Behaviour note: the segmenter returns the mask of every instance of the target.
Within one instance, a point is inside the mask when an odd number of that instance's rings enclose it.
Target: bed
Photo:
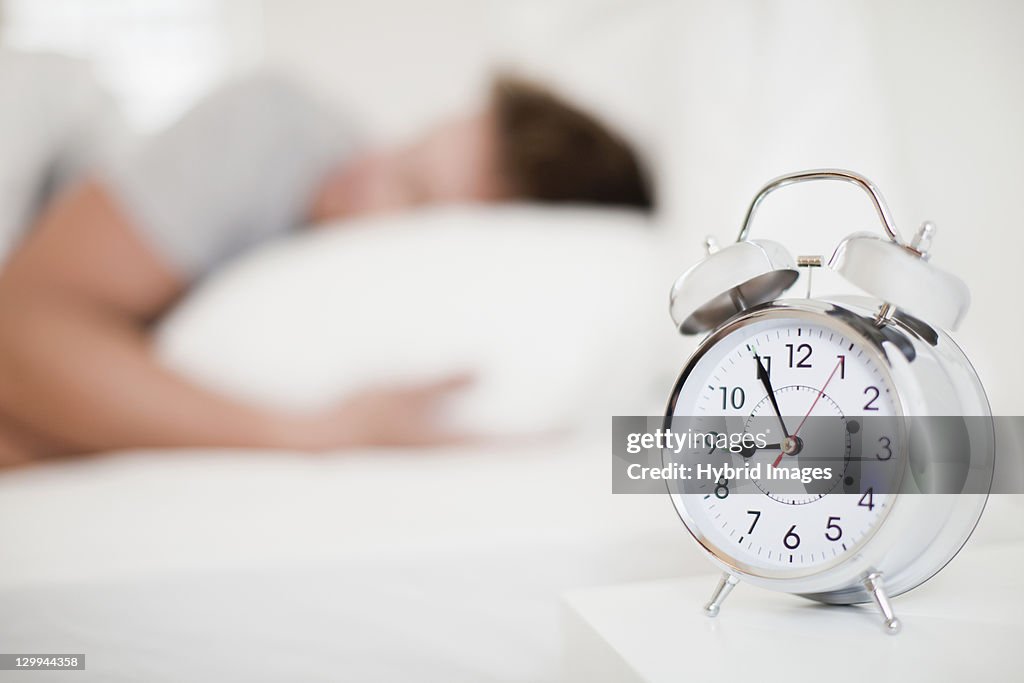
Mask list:
[[[486,437],[477,445],[421,451],[395,449],[326,454],[196,450],[117,453],[0,474],[0,601],[3,648],[85,652],[92,680],[282,680],[550,680],[559,678],[558,596],[569,588],[704,569],[660,496],[611,496],[609,436],[611,413],[658,410],[681,349],[663,315],[667,264],[658,227],[631,213],[520,207],[457,207],[320,228],[252,253],[199,288],[162,326],[156,348],[165,362],[220,391],[287,409],[312,408],[374,381],[402,381],[471,368],[478,381],[446,416],[453,424]]]

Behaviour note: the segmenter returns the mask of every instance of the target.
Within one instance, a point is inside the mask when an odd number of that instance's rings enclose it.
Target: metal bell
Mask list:
[[[739,312],[777,298],[794,284],[799,274],[794,258],[781,244],[767,240],[753,240],[741,241],[720,249],[710,237],[706,242],[707,256],[688,270],[675,281],[670,294],[670,313],[680,333],[691,335],[712,329]]]

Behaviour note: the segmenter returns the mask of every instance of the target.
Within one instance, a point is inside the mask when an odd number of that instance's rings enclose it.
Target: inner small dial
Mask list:
[[[726,455],[722,461],[747,468],[759,463],[764,475],[747,487],[727,481],[699,481],[684,493],[673,494],[674,503],[685,508],[691,528],[705,546],[735,564],[770,570],[809,569],[835,561],[853,550],[870,535],[891,505],[890,488],[877,486],[877,478],[862,476],[865,469],[896,473],[900,460],[895,424],[899,412],[897,395],[882,357],[874,349],[834,328],[823,315],[821,321],[803,318],[765,318],[738,328],[706,350],[688,374],[673,400],[673,431],[713,424],[739,424],[744,433],[765,435],[764,446]],[[830,477],[807,482],[781,481],[781,469],[799,480],[798,471],[829,467]]]
[[[817,481],[803,492],[793,492],[784,487],[782,491],[767,478],[754,479],[754,485],[766,495],[780,502],[797,505],[813,502],[836,490],[845,478],[849,466],[851,439],[850,432],[859,423],[847,421],[839,406],[828,394],[822,393],[818,396],[818,389],[808,386],[791,385],[774,388],[776,403],[772,403],[767,395],[756,404],[745,424],[745,433],[754,434],[766,424],[775,421],[774,405],[787,406],[802,402],[809,406],[817,395],[818,403],[815,407],[813,420],[804,423],[794,446],[784,451],[780,446],[779,453],[785,454],[776,467],[773,460],[771,465],[777,470],[793,470],[802,467],[818,465],[832,467],[834,474],[826,480]],[[827,454],[817,451],[818,457],[811,463],[808,455],[812,448],[820,449],[826,443]],[[838,458],[825,458],[826,455],[837,454]],[[766,452],[760,449],[750,455]],[[799,425],[790,425],[791,432]],[[834,416],[836,420],[821,419]],[[838,444],[842,444],[839,449],[834,448]],[[795,392],[799,396],[791,396]]]

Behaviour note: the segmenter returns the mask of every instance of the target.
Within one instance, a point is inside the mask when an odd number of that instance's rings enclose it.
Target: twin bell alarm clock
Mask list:
[[[736,242],[720,248],[709,237],[704,258],[678,278],[671,290],[670,314],[681,335],[706,335],[679,375],[667,406],[665,430],[760,435],[738,448],[711,447],[681,455],[730,466],[729,474],[668,488],[680,520],[722,574],[704,611],[713,618],[739,581],[829,604],[875,603],[887,633],[901,630],[890,599],[919,586],[942,569],[965,544],[981,515],[991,488],[995,455],[994,428],[985,391],[972,365],[950,336],[965,317],[971,297],[964,283],[928,260],[936,228],[926,221],[909,241],[901,236],[878,189],[867,178],[847,170],[829,169],[793,173],[771,180],[753,197]],[[752,221],[763,200],[776,189],[810,181],[842,181],[860,187],[871,201],[883,230],[851,234],[840,242],[831,257],[794,255],[780,243],[751,236]],[[831,297],[812,296],[810,284],[812,270],[829,267],[862,294]],[[787,296],[802,273],[807,281],[806,295]],[[662,458],[678,457],[665,449]]]

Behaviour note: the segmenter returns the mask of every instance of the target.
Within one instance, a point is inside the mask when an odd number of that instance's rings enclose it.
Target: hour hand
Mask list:
[[[780,450],[782,446],[780,443],[770,443],[763,446],[759,446],[755,444],[752,444],[748,446],[744,446],[741,450],[737,451],[743,458],[750,458],[759,450]]]

